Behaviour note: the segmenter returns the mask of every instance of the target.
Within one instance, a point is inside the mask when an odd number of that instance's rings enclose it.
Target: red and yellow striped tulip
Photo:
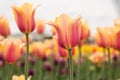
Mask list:
[[[12,9],[14,14],[15,20],[17,24],[19,29],[21,32],[27,34],[25,33],[30,33],[34,31],[35,27],[35,24],[34,15],[37,7],[33,9],[32,8],[32,4],[26,3],[24,3],[21,7],[13,6]]]
[[[78,29],[78,24],[81,18],[82,17],[78,17],[75,19],[73,19],[69,16],[65,14],[64,14],[60,15],[60,16],[56,18],[55,22],[50,22],[47,24],[54,26],[55,30],[56,29],[58,37],[58,42],[60,46],[61,47],[67,49],[71,49],[71,48],[76,46],[78,43],[79,39],[78,35],[79,36],[78,32],[79,34]]]
[[[113,39],[113,35],[112,37],[111,33],[112,35],[111,30],[110,28],[103,28],[105,29],[101,28],[96,29],[98,30],[98,32],[95,36],[95,39],[98,45],[105,48],[109,48],[112,47],[113,43],[112,45]]]
[[[2,44],[3,44],[2,47],[3,45],[2,50],[2,55],[5,61],[10,64],[14,63],[18,60],[21,55],[20,50],[21,52],[21,40],[16,40],[9,38],[11,39],[5,39]]]

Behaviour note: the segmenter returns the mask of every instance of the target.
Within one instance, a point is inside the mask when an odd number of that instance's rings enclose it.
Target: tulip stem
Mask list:
[[[40,73],[40,74],[38,79],[43,80],[43,76],[44,78],[43,74],[44,70],[43,72],[44,68],[43,70],[43,61],[41,60],[39,61],[39,65],[38,69]]]
[[[27,80],[28,74],[28,66],[29,68],[28,62],[29,50],[29,35],[30,34],[26,33],[26,52],[27,50],[25,57],[25,68],[24,72],[25,76],[25,80]]]
[[[120,50],[119,52],[119,56],[118,63],[118,68],[120,64]],[[119,67],[118,74],[118,78],[120,78],[120,69]]]
[[[69,57],[68,62],[69,74],[69,80],[73,80],[73,66],[72,53],[72,49],[67,50],[69,51]]]
[[[102,76],[101,77],[105,78],[105,61],[103,61],[102,73]],[[106,53],[106,49],[104,47],[104,54],[103,58],[105,59]]]
[[[79,78],[80,74],[80,70],[81,58],[81,47],[80,42],[78,46],[79,50],[78,58],[78,62],[77,75],[77,80],[80,80],[80,76]]]
[[[8,73],[7,80],[11,80],[12,70],[12,64],[8,64],[7,70],[8,68]]]
[[[108,70],[109,68],[108,73],[108,77],[109,79],[107,80],[111,80],[111,61],[110,57],[111,59],[110,53],[110,49],[108,47],[107,51],[108,49]]]

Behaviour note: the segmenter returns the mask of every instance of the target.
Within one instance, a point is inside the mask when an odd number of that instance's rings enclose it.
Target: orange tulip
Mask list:
[[[58,38],[58,42],[61,47],[67,49],[71,49],[71,48],[76,46],[78,43],[79,39],[78,34],[79,36],[78,31],[78,22],[80,21],[81,17],[77,17],[76,19],[73,19],[69,16],[65,14],[64,14],[60,15],[60,16],[56,18],[55,22],[49,22],[48,24],[53,26],[53,28],[54,26],[57,32]]]
[[[98,32],[95,36],[95,39],[98,45],[105,48],[110,48],[112,45],[113,39],[113,35],[112,37],[110,28],[104,28],[106,29],[98,28]]]
[[[43,20],[39,20],[37,21],[36,22],[36,29],[38,34],[42,34],[44,32],[45,28],[45,22]]]
[[[19,29],[21,32],[27,34],[25,33],[29,33],[33,32],[35,28],[35,24],[34,15],[37,7],[33,9],[32,8],[32,4],[26,3],[24,3],[21,7],[13,6],[12,8],[14,15],[15,19]]]
[[[87,21],[83,23],[81,20],[79,24],[79,30],[78,28],[79,32],[79,36],[80,44],[82,40],[83,41],[87,39],[90,35],[90,31],[88,27],[88,22]]]
[[[3,57],[6,62],[10,64],[16,62],[19,58],[21,55],[20,53],[21,49],[21,41],[20,40],[16,40],[9,38],[11,39],[6,39],[3,41],[2,54]]]
[[[9,25],[7,19],[2,16],[0,18],[0,34],[5,37],[8,37],[6,36],[10,35],[10,30]]]

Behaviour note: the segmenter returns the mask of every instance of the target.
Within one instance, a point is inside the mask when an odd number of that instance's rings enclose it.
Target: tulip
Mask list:
[[[32,43],[32,46],[31,47],[33,48],[33,52],[32,52],[35,56],[39,58],[44,59],[44,57],[48,57],[50,55],[51,51],[49,51],[50,49],[48,45],[41,42],[36,42]]]
[[[111,80],[111,70],[110,72],[111,66],[111,61],[110,57],[111,59],[110,50],[111,46],[112,47],[114,39],[112,35],[112,31],[111,28],[107,28],[107,27],[103,29],[102,28],[98,28],[98,32],[95,36],[96,42],[97,42],[99,46],[103,47],[104,49],[107,48],[108,54],[108,58],[109,68],[108,77],[109,75],[109,80]]]
[[[16,76],[18,75],[13,75],[12,80],[25,80],[25,76],[24,75]],[[31,76],[30,75],[27,79],[27,80],[31,80]]]
[[[116,27],[113,28],[113,32],[112,36],[114,37],[113,42],[113,46],[112,47],[117,50],[120,50],[120,41],[119,43],[120,37],[120,28]]]
[[[34,16],[36,9],[38,6],[36,8],[32,9],[32,4],[26,3],[24,3],[21,7],[13,6],[12,8],[14,15],[16,23],[18,26],[19,30],[23,33],[28,34],[34,31],[35,27],[35,23]]]
[[[111,31],[107,29],[109,28],[105,29],[99,28],[97,29],[98,31],[99,32],[95,35],[95,39],[98,45],[105,48],[110,48],[112,46],[113,38],[110,32]]]
[[[28,65],[29,67],[28,63],[29,49],[29,37],[28,39],[29,33],[30,33],[34,31],[35,27],[35,23],[34,16],[36,9],[38,6],[36,8],[32,9],[32,4],[26,3],[24,3],[21,7],[13,6],[12,9],[14,14],[15,20],[17,24],[19,29],[21,32],[26,34],[26,40],[27,48],[26,46],[27,53],[25,59],[25,70],[24,68],[25,72],[24,70],[25,76],[26,80],[28,76]]]
[[[2,36],[7,37],[9,34],[10,36],[10,31],[9,24],[6,18],[2,16],[0,16],[0,33]]]
[[[7,80],[12,80],[10,79],[11,75],[11,72],[12,64],[16,62],[19,58],[21,55],[20,53],[21,49],[21,41],[20,40],[16,40],[9,38],[11,39],[6,39],[1,43],[3,44],[2,47],[2,55],[4,59],[8,64],[9,65],[8,68],[8,75]]]
[[[111,46],[119,52],[119,58],[120,56],[120,40],[119,42],[120,38],[120,19],[119,18],[115,20],[115,25],[112,30],[113,31],[112,36],[114,37],[113,40],[113,46]],[[120,77],[120,69],[118,69],[118,71],[117,76]],[[118,62],[119,64],[120,62],[120,58]]]
[[[88,22],[86,21],[84,22],[80,21],[79,24],[79,30],[78,28],[79,32],[79,40],[81,45],[82,43],[82,42],[86,40],[90,35],[90,31],[88,27]]]
[[[2,47],[2,55],[5,61],[10,64],[15,63],[19,58],[21,54],[20,52],[21,50],[21,41],[20,40],[16,40],[9,38],[11,39],[7,39],[3,40]]]
[[[78,43],[79,37],[77,36],[79,36],[78,32],[79,34],[78,29],[78,23],[81,18],[82,17],[78,17],[75,19],[73,19],[69,16],[65,14],[64,14],[60,15],[60,16],[56,18],[55,22],[50,22],[47,24],[51,25],[56,29],[58,37],[58,42],[61,47],[67,49],[71,49],[71,48],[76,46]]]
[[[48,24],[53,26],[56,30],[57,34],[58,38],[57,36],[58,40],[57,38],[59,46],[65,49],[68,49],[69,53],[69,62],[68,60],[69,67],[68,65],[69,69],[69,80],[73,80],[73,68],[72,53],[72,48],[76,46],[77,45],[79,41],[79,36],[78,38],[79,34],[78,28],[79,30],[78,24],[81,18],[82,17],[78,17],[75,19],[73,19],[69,16],[65,14],[64,14],[60,15],[60,16],[56,18],[55,22],[49,22]]]
[[[40,20],[36,21],[36,29],[38,34],[43,34],[45,29],[45,22],[43,20]]]
[[[89,60],[90,60],[95,64],[98,66],[101,66],[102,62],[103,64],[104,58],[104,54],[100,52],[97,52],[89,56]]]
[[[79,50],[78,59],[78,68],[77,72],[78,70],[77,75],[77,80],[79,80],[80,76],[79,78],[80,72],[80,60],[82,52],[81,51],[81,46],[84,41],[90,36],[90,31],[88,27],[88,22],[87,21],[85,22],[79,21],[79,26],[78,24],[79,28],[78,30],[79,34],[79,41],[78,46]]]

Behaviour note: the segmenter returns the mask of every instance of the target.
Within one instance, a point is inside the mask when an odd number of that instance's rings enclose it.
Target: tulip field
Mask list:
[[[76,15],[74,18],[69,15],[65,13],[59,15],[53,20],[48,21],[42,20],[41,19],[37,20],[34,19],[35,13],[38,7],[40,7],[38,4],[34,9],[32,4],[26,2],[22,5],[21,6],[17,6],[13,5],[11,9],[13,13],[15,22],[18,27],[18,28],[21,33],[22,37],[15,37],[11,36],[11,32],[9,24],[9,22],[5,16],[0,16],[0,80],[120,80],[120,18],[113,20],[114,26],[110,27],[98,27],[96,30],[98,31],[93,35],[95,36],[91,36],[90,26],[88,21],[83,19],[80,15]],[[45,29],[46,25],[52,26],[51,27],[52,36],[48,37],[46,37],[42,40],[36,39],[38,40],[35,40],[33,35],[31,35],[34,30],[35,35],[42,35]]]

